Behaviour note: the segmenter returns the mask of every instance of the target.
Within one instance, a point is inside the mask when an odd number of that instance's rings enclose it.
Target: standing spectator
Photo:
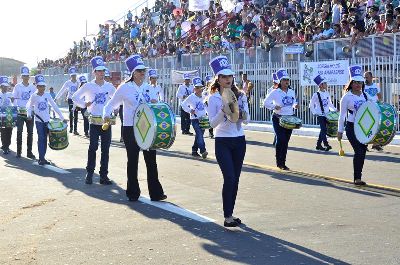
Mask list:
[[[333,25],[341,23],[340,22],[341,16],[341,12],[342,8],[341,4],[339,0],[333,0],[332,5],[332,23]]]

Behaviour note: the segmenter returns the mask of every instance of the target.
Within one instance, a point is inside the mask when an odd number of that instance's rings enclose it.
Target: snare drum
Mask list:
[[[3,128],[11,128],[16,126],[18,111],[16,106],[10,106],[6,107],[0,107],[0,127]]]
[[[209,121],[209,117],[207,116],[203,116],[199,118],[199,125],[201,129],[205,130],[211,128]]]
[[[56,150],[62,150],[66,148],[69,144],[67,130],[67,124],[65,124],[62,120],[56,119],[54,119],[49,121],[48,125],[49,135],[48,133],[49,139],[48,145],[51,149]]]
[[[284,128],[289,129],[297,129],[301,128],[302,124],[302,120],[301,119],[296,117],[297,116],[286,115],[284,115],[279,118],[279,125]]]
[[[325,115],[327,122],[327,136],[332,137],[337,137],[338,129],[339,112],[335,111],[331,111],[333,112],[329,112]]]
[[[21,116],[25,116],[26,118],[27,114],[27,110],[26,107],[18,107],[18,115]]]
[[[104,123],[103,119],[101,115],[94,115],[90,114],[89,117],[89,123],[95,125],[103,125]]]
[[[159,103],[151,104],[141,103],[135,111],[134,120],[134,134],[137,144],[142,150],[155,149],[167,149],[172,146],[175,139],[176,133],[175,116],[168,104],[164,103]]]

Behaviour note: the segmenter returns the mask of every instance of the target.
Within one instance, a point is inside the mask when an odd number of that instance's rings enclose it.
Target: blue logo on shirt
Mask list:
[[[368,87],[370,88],[366,88],[365,91],[367,93],[372,97],[375,97],[376,96],[378,92],[378,88],[374,87]]]
[[[75,86],[71,86],[70,89],[71,92],[73,93],[77,91],[77,87]]]
[[[282,98],[282,102],[284,106],[289,106],[293,105],[294,100],[293,97],[286,96]]]
[[[196,105],[195,109],[200,110],[198,111],[203,111],[204,109],[204,104],[201,102],[197,102]]]
[[[354,101],[354,109],[357,111],[361,105],[366,101],[364,100],[357,100],[359,101]]]
[[[30,91],[28,92],[23,92],[21,96],[21,99],[24,100],[29,100],[30,96]]]
[[[40,102],[39,101],[38,106],[39,111],[43,111],[47,109],[47,102]]]
[[[148,104],[150,101],[150,96],[149,95],[145,93],[146,94],[143,94],[145,100]]]
[[[96,93],[94,101],[97,104],[105,104],[106,100],[106,94],[108,93]]]
[[[324,107],[328,106],[328,99],[326,98],[327,99],[322,99],[322,102]]]

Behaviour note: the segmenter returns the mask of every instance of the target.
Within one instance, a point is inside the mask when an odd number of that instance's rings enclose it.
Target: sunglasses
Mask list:
[[[359,84],[361,85],[365,82],[361,81],[353,81],[354,84]]]
[[[134,71],[141,72],[143,72],[141,73],[145,72],[145,69],[138,69]]]

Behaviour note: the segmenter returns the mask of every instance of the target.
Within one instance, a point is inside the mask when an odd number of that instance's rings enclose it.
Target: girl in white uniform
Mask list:
[[[209,63],[215,75],[215,80],[211,87],[211,95],[209,98],[207,110],[209,116],[210,124],[215,130],[215,152],[218,163],[223,175],[224,180],[222,192],[224,218],[224,226],[229,227],[235,227],[241,224],[241,220],[233,216],[233,212],[237,194],[240,175],[246,150],[246,142],[242,123],[248,123],[248,114],[246,120],[239,119],[237,122],[231,122],[224,111],[227,107],[228,103],[223,100],[222,95],[225,89],[231,88],[237,98],[241,98],[239,106],[242,107],[240,111],[248,113],[248,107],[246,95],[238,95],[241,93],[233,83],[233,79],[234,73],[231,69],[227,57],[223,56],[218,56]]]
[[[161,87],[157,82],[158,77],[157,70],[155,69],[150,69],[148,72],[150,84],[151,88],[152,86],[152,90],[150,90],[150,92],[152,95],[151,97],[157,100],[155,101],[157,102],[163,102],[164,100],[164,95],[163,91]]]
[[[9,107],[13,105],[11,100],[12,96],[11,92],[7,92],[9,87],[8,78],[7,76],[0,76],[0,85],[1,89],[0,94],[0,107]],[[2,145],[1,148],[3,150],[3,154],[7,155],[10,152],[9,147],[11,143],[11,140],[13,127],[3,127],[1,128],[0,129],[1,137],[1,141]]]
[[[357,139],[354,132],[354,124],[356,112],[362,104],[369,100],[368,95],[364,91],[364,79],[362,75],[362,70],[361,66],[350,66],[350,80],[349,84],[345,86],[345,91],[346,93],[342,98],[340,102],[340,115],[338,123],[338,140],[341,141],[345,129],[346,135],[354,151],[353,163],[354,175],[354,185],[366,185],[366,183],[361,180],[364,162],[367,149],[367,145],[360,143]]]

